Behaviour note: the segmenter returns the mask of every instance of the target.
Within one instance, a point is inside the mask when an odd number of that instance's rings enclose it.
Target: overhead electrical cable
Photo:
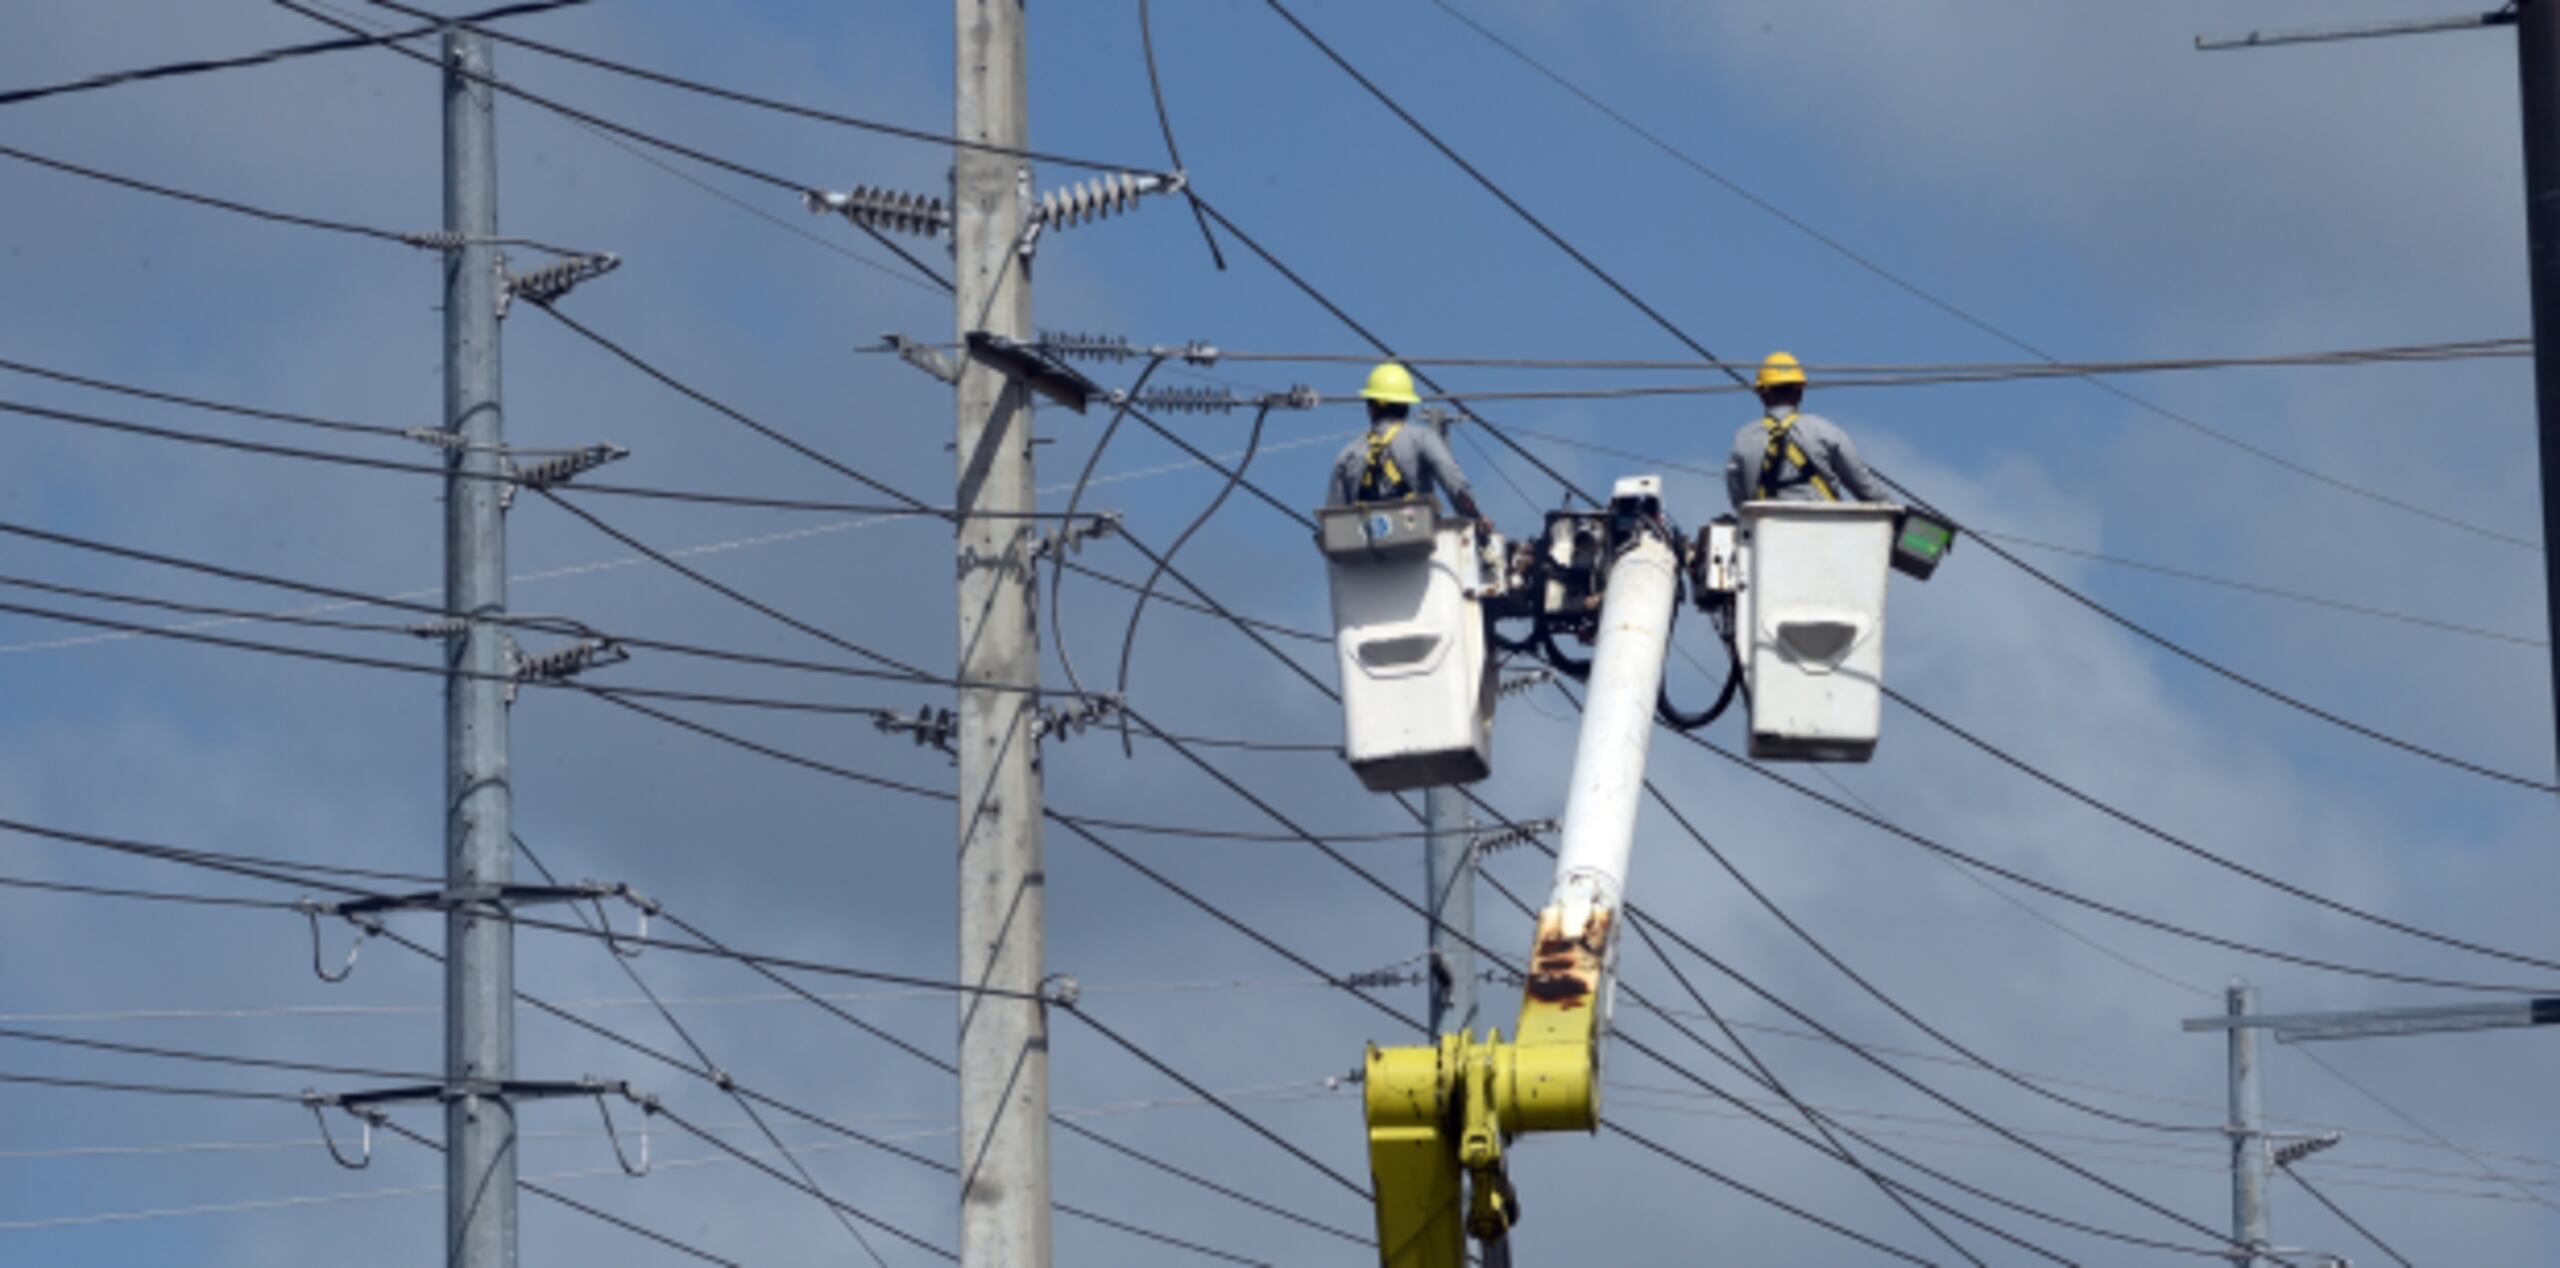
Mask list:
[[[1146,169],[1035,150],[1003,146],[906,126],[877,121],[749,93],[638,66],[527,37],[502,29],[488,29],[482,33],[499,42],[576,64],[746,106],[893,137],[977,152],[989,153],[1101,172],[1142,171]],[[393,0],[367,0],[374,5],[413,17],[429,17],[427,12]],[[475,17],[449,19],[454,25],[479,26]]]
[[[250,54],[189,60],[100,74],[57,84],[0,91],[0,106],[16,105],[55,96],[281,62],[308,56],[363,48],[434,34],[450,23],[480,23],[583,5],[589,0],[526,0],[410,29],[285,46]]]
[[[1980,752],[2112,820],[2207,863],[2294,898],[2406,936],[2484,956],[2560,972],[2560,961],[2509,951],[2420,927],[2335,899],[2208,849],[2098,798],[1952,722],[1891,686],[1882,686],[1882,694]]]
[[[788,192],[801,199],[819,191],[811,186],[623,125],[529,91],[485,73],[443,64],[436,58],[391,43],[374,40],[385,49],[443,72],[462,77],[577,122]],[[856,222],[855,227],[947,292],[952,283],[912,253],[871,226]],[[360,34],[360,28],[294,0],[274,0],[283,7],[340,30]]]
[[[2137,926],[2249,955],[2345,975],[2453,990],[2509,994],[2542,995],[2553,993],[2549,987],[2518,984],[2484,983],[2362,967],[2267,947],[2194,929],[2073,892],[1957,849],[1797,782],[1700,737],[1674,732],[1676,737],[1743,769],[1895,837],[2023,887]]]
[[[2171,654],[2247,690],[2333,726],[2410,755],[2498,782],[2539,792],[2560,794],[2560,785],[2501,770],[2410,741],[2347,718],[2221,664],[2096,601],[2083,592],[2038,569],[2002,547],[1998,542],[1977,537],[1982,547],[2078,605]],[[1879,472],[1879,477],[1911,497],[1910,492]]]
[[[693,1034],[660,999],[628,957],[608,945],[606,955],[651,1004],[662,1021],[704,1069],[720,1068]],[[789,1149],[752,1102],[732,1085],[723,1088],[762,1136],[812,1193],[824,1195],[824,1190],[800,1158]],[[887,1263],[851,1216],[838,1204],[829,1200],[826,1207],[877,1268],[887,1268]],[[511,839],[548,885],[559,886],[559,878],[522,837],[511,833]],[[583,927],[602,928],[583,908],[573,905],[569,908]]]
[[[2043,362],[2062,365],[2062,359],[1918,285],[1730,178],[1657,135],[1444,0],[1432,0],[1440,9],[1657,149],[1868,272],[1966,324]],[[2477,536],[2536,551],[2543,549],[2539,543],[2462,520],[2435,509],[2331,476],[2205,424],[2102,379],[2089,377],[2091,385],[2138,409],[2340,491]]]
[[[2279,1165],[2276,1169],[2286,1175],[2331,1213],[2403,1268],[2415,1268],[2408,1259],[2314,1186],[2291,1165]]]
[[[49,421],[263,455],[397,472],[504,484],[517,483],[521,477],[504,473],[477,472],[224,437],[18,402],[0,401],[0,411]],[[886,516],[908,516],[949,520],[976,518],[1054,520],[1061,517],[1055,512],[892,506],[621,486],[581,480],[574,488],[581,493],[725,506]]]

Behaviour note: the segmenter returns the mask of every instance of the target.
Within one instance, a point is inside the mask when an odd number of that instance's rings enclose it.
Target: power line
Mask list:
[[[607,956],[648,1000],[659,1016],[704,1068],[718,1069],[717,1064],[690,1031],[659,998],[627,957],[608,945]],[[810,1170],[784,1143],[751,1101],[731,1087],[723,1088],[777,1153],[785,1160],[813,1193],[823,1192]],[[886,1268],[886,1261],[851,1217],[831,1201],[827,1209],[878,1268]],[[521,836],[510,833],[511,838],[548,884],[559,886],[559,879]],[[581,907],[570,908],[582,926],[598,927]]]
[[[2259,957],[2345,975],[2445,989],[2533,995],[2550,993],[2547,988],[2515,984],[2491,984],[2366,968],[2267,947],[2186,927],[2157,917],[2148,916],[2044,882],[1937,841],[1806,786],[1693,734],[1674,732],[1676,737],[1789,790],[1925,849],[2026,888],[2111,917],[2160,932]]]
[[[2404,1268],[2414,1268],[2410,1261],[2324,1194],[2290,1165],[2282,1165],[2276,1168],[2286,1175],[2330,1212]]]
[[[2514,337],[2366,346],[2285,353],[2059,362],[1910,362],[1870,363],[1803,361],[1807,373],[1822,375],[1825,386],[1858,386],[1873,378],[1896,382],[1962,375],[1965,381],[2242,368],[2318,367],[2529,356],[2530,337]],[[1617,371],[1755,370],[1758,363],[1699,359],[1590,358],[1465,355],[1440,356],[1400,353],[1396,359],[1409,365],[1522,370]],[[1239,350],[1220,345],[1214,352],[1217,360],[1245,363],[1364,364],[1376,361],[1376,353],[1316,353]],[[1053,341],[1050,349],[1065,354],[1119,355],[1111,345]],[[1725,392],[1732,384],[1678,390]]]
[[[736,90],[625,63],[492,28],[484,33],[494,40],[565,61],[738,104],[883,135],[971,151],[996,154],[1100,172],[1136,171],[1145,169],[1028,149],[1008,147],[849,115]],[[424,12],[393,0],[368,0],[377,5],[414,17],[430,16]],[[475,26],[475,18],[456,18],[454,24]]]
[[[280,211],[125,176],[0,144],[0,156],[124,188],[275,223],[385,241],[418,248],[443,249],[456,243],[452,235],[439,231],[398,231],[304,214]],[[495,241],[507,245],[519,245],[564,255],[572,252],[528,239],[510,238]],[[563,0],[569,3],[584,3],[588,0]]]
[[[2498,948],[2429,930],[2337,900],[2210,850],[2097,798],[1955,724],[1888,685],[1880,688],[1885,696],[1986,755],[2106,817],[2205,862],[2302,901],[2413,938],[2519,964],[2560,971],[2560,962]]]
[[[436,33],[450,23],[477,23],[583,5],[588,0],[529,0],[411,29],[285,46],[250,54],[208,59],[196,59],[94,75],[62,83],[0,92],[0,106],[15,105],[51,97],[141,82],[184,77],[243,67],[271,64],[313,55],[363,48]]]
[[[2193,582],[2491,640],[2544,648],[2547,642],[2391,609],[2322,597],[2242,579],[2224,577],[2051,543],[2035,538],[1968,527],[1967,535]],[[1506,425],[1510,432],[1564,447],[1593,452],[1716,480],[1724,476],[1719,470],[1579,438],[1514,425]]]
[[[441,678],[496,681],[557,690],[605,690],[623,696],[774,711],[878,718],[898,715],[896,710],[883,707],[788,699],[752,697],[664,688],[618,685],[608,689],[593,688],[576,682],[506,673],[484,673],[451,666],[430,665],[184,631],[0,601],[0,612],[261,654]],[[11,578],[0,578],[0,584],[23,584]]]
[[[585,125],[789,192],[804,200],[817,191],[813,187],[623,125],[531,92],[484,73],[443,65],[439,60],[392,43],[376,41],[382,47],[409,59],[467,79]],[[946,291],[951,289],[951,282],[906,249],[865,223],[855,222],[855,227]],[[360,28],[294,0],[274,0],[283,7],[345,32],[358,32]]]
[[[485,473],[237,439],[16,402],[0,401],[0,411],[67,424],[269,456],[404,473],[512,484],[519,478],[505,473]],[[981,518],[1052,520],[1063,518],[1058,513],[1033,510],[1007,511],[876,505],[647,488],[582,481],[576,486],[579,492],[698,504],[887,516],[912,516],[951,520]]]
[[[2417,757],[2494,781],[2541,792],[2560,793],[2560,785],[2499,770],[2367,726],[2278,689],[2209,658],[2107,606],[2017,557],[1993,541],[1980,538],[1982,547],[2069,600],[2166,651],[2236,685],[2330,725]],[[1879,479],[1920,501],[1890,477],[1879,473]]]
[[[1908,280],[1669,143],[1444,0],[1432,0],[1442,10],[1624,128],[1711,181],[1872,274],[1929,305],[2049,365],[2062,363],[2062,359]],[[2326,474],[2238,438],[2101,379],[2089,377],[2091,385],[2143,411],[2334,489],[2478,536],[2539,552],[2539,543],[2461,520],[2430,507],[2404,500]]]

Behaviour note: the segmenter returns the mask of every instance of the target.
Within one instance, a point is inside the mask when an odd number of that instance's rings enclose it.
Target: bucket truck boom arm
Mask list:
[[[1467,1236],[1486,1244],[1486,1263],[1508,1262],[1503,1239],[1519,1214],[1519,1201],[1505,1175],[1504,1147],[1524,1131],[1595,1131],[1600,1113],[1600,1063],[1613,995],[1617,932],[1655,711],[1679,588],[1680,551],[1660,513],[1657,479],[1622,479],[1606,513],[1594,517],[1607,549],[1590,582],[1600,601],[1588,697],[1576,749],[1553,888],[1538,918],[1514,1040],[1451,1033],[1429,1047],[1368,1050],[1365,1090],[1382,1265],[1388,1268],[1465,1268]]]

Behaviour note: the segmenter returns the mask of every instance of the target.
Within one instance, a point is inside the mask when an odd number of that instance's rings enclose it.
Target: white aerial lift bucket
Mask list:
[[[1328,508],[1319,511],[1319,542],[1328,558],[1333,621],[1345,726],[1344,754],[1366,788],[1381,792],[1470,783],[1490,773],[1491,665],[1479,599],[1485,588],[1475,528],[1463,520],[1443,519],[1429,497]]]
[[[1873,753],[1880,725],[1886,594],[1902,508],[1891,504],[1758,501],[1739,507],[1743,562],[1734,630],[1750,700],[1750,755],[1757,760],[1866,761]]]

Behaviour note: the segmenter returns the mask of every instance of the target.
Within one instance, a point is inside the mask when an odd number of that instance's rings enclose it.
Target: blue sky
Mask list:
[[[2503,32],[2207,57],[2194,33],[2424,12],[2402,3],[2098,6],[1452,0],[1717,172],[1935,295],[2066,358],[2246,354],[2527,334],[2511,43]],[[1896,687],[2109,802],[2321,893],[2490,944],[2548,956],[2553,801],[2409,759],[2237,691],[1963,549],[1927,588],[1896,582],[1889,670]],[[428,873],[439,865],[440,703],[431,680],[87,632],[0,616],[0,817],[215,849]],[[1653,774],[1769,896],[1900,1001],[1985,1054],[2147,1119],[2218,1121],[2221,1044],[2178,1030],[2241,972],[2280,1010],[2463,999],[2248,960],[1971,880],[1894,839],[1669,744]],[[1279,256],[1401,349],[1437,355],[1673,357],[1683,349],[1491,200],[1257,3],[1169,0],[1154,7],[1165,92],[1197,187]],[[2303,480],[2078,382],[1815,394],[1875,459],[1980,527],[2541,639],[2541,559]],[[0,166],[0,357],[223,399],[415,426],[439,411],[437,267],[423,252],[240,220],[11,163]],[[884,331],[948,338],[943,297],[770,225],[563,121],[512,101],[499,107],[503,227],[624,257],[565,309],[705,391],[922,497],[948,488],[948,393],[870,347]],[[1292,7],[1527,206],[1718,354],[1841,362],[2013,361],[2018,355],[1633,137],[1423,0]],[[563,874],[625,880],[736,945],[930,977],[951,971],[949,812],[746,756],[583,700],[530,694],[514,711],[519,829]],[[363,1175],[332,1167],[295,1106],[0,1090],[0,1257],[23,1263],[436,1262],[439,1166],[398,1141]],[[313,982],[296,918],[0,891],[0,1023],[123,1042],[419,1071],[439,1062],[434,967],[377,942],[345,985]],[[1357,1095],[1333,1087],[1383,1021],[1068,837],[1050,839],[1052,956],[1106,1019],[1341,1170],[1363,1167]],[[360,52],[10,107],[0,143],[279,208],[407,230],[438,220],[435,78],[385,52]],[[440,509],[432,481],[171,446],[7,417],[0,519],[389,595],[439,585]],[[2347,1131],[2323,1188],[2418,1262],[2526,1262],[2560,1222],[2425,1133],[2483,1152],[2543,1156],[2555,1134],[2540,1034],[2517,1032],[2337,1045],[2315,1053],[2425,1126],[2415,1127],[2289,1049],[2269,1057],[2269,1112]],[[2553,768],[2547,653],[2033,553],[2032,561],[2231,667],[2418,743],[2535,776]],[[2200,867],[1891,711],[1876,762],[1832,774],[1888,817],[2060,886],[2226,936],[2400,972],[2534,984],[2530,971],[2393,937]],[[2124,385],[2169,409],[2343,479],[2526,538],[2537,524],[2530,376],[2504,362],[2155,377]],[[950,120],[951,20],[942,5],[611,2],[522,24],[572,47],[856,115],[938,130]],[[930,665],[950,658],[949,541],[925,524],[589,499],[583,505],[740,588],[855,639]],[[1255,351],[1354,352],[1364,345],[1230,241],[1219,273],[1178,203],[1051,236],[1037,264],[1040,324]],[[1869,1252],[1607,1138],[1532,1140],[1518,1152],[1521,1263],[1557,1262],[1593,1237],[1632,1262],[1842,1263]],[[869,501],[869,495],[653,385],[533,312],[506,323],[509,436],[522,445],[624,443],[627,483]],[[736,970],[653,952],[642,967],[712,1051],[742,1081],[946,1156],[950,1082]],[[734,1164],[620,1178],[585,1106],[530,1111],[525,1167],[585,1199],[748,1263],[835,1262],[859,1253],[818,1205]],[[500,74],[603,115],[816,185],[940,190],[948,156],[919,145],[723,106],[501,48]],[[814,659],[831,650],[719,601],[531,501],[511,516],[513,605],[632,633]],[[1338,972],[1403,961],[1419,922],[1302,846],[1158,836],[1119,844]],[[2194,1235],[1996,1141],[1839,1051],[1762,1031],[1754,1045],[1807,1100],[1860,1112],[1898,1148],[2041,1210],[2190,1244]],[[1055,1102],[1150,1150],[1331,1223],[1364,1225],[1358,1202],[1070,1024],[1057,1027]],[[1664,818],[1647,813],[1635,857],[1636,900],[1844,1035],[1944,1056],[1796,943]],[[1130,4],[1052,0],[1030,11],[1033,144],[1137,167],[1164,163]],[[263,2],[45,1],[17,6],[0,86],[294,42],[315,28]],[[1611,1113],[1776,1193],[1921,1255],[1945,1252],[1862,1182],[1618,1050]],[[1131,695],[1169,727],[1323,741],[1339,724],[1324,702],[1228,628],[1161,606],[1146,615]],[[1965,1069],[1902,1062],[1948,1094],[2211,1226],[2225,1219],[2214,1141],[2099,1122]],[[1059,1138],[1059,1197],[1282,1263],[1343,1263],[1350,1248]],[[1051,804],[1092,814],[1258,832],[1275,825],[1166,756],[1085,737],[1047,755]],[[1321,628],[1323,577],[1298,528],[1240,497],[1187,550],[1183,566],[1242,612]],[[1744,407],[1718,398],[1505,406],[1496,422],[1714,467]],[[1168,541],[1217,488],[1167,444],[1123,429],[1088,500]],[[1559,813],[1572,732],[1556,699],[1506,703],[1488,797],[1516,817]],[[527,933],[520,981],[655,1046],[674,1042],[594,946]],[[1212,757],[1321,831],[1407,827],[1325,756]],[[834,1146],[805,1156],[831,1192],[947,1244],[951,1186],[897,1158]],[[530,1016],[519,1061],[528,1076],[631,1078],[703,1123],[738,1121],[715,1090]],[[857,769],[942,785],[949,766],[862,721],[724,712],[704,718]],[[304,599],[10,540],[6,573],[269,611]],[[292,897],[292,892],[7,837],[0,876]],[[616,681],[915,708],[929,694],[641,656]],[[318,1079],[0,1044],[0,1070],[291,1091]],[[309,436],[7,377],[3,399],[422,462],[424,449]],[[1255,479],[1311,504],[1346,410],[1274,415]],[[668,1254],[529,1198],[527,1262]],[[951,1002],[811,981],[915,1044],[948,1051]],[[1088,676],[1117,659],[1125,598],[1070,582],[1061,631]],[[1460,448],[1495,514],[1516,530],[1557,490],[1477,439]],[[882,251],[773,190],[698,171],[719,190],[874,262]],[[1062,1220],[1059,1263],[1177,1264],[1191,1257]],[[2381,1260],[2296,1190],[2277,1189],[2277,1238]],[[1042,486],[1073,479],[1102,416],[1040,412]],[[1228,363],[1211,381],[1349,393],[1358,368]],[[422,643],[249,627],[227,634],[430,662]],[[2084,1263],[2132,1263],[2139,1252],[2005,1215],[1997,1221]],[[1400,840],[1351,846],[1379,875],[1420,888],[1419,850]],[[1625,473],[1616,459],[1529,441],[1586,487]],[[1671,472],[1675,515],[1695,523],[1724,508],[1711,482]],[[1719,1010],[1776,1025],[1778,1010],[1691,966]],[[1244,417],[1174,417],[1204,449],[1240,449]],[[1655,1018],[1625,1010],[1624,1028],[1732,1082]],[[1489,865],[1515,891],[1544,886],[1539,858],[1514,850]],[[1528,930],[1488,891],[1481,937],[1507,948]],[[1449,374],[1474,390],[1564,385],[1559,375]],[[1661,999],[1679,987],[1633,946],[1626,979]],[[29,1228],[29,1222],[264,1203],[252,1209]],[[2490,1160],[2547,1199],[2560,1165]],[[183,1144],[257,1147],[66,1158],[60,1150]],[[1136,556],[1103,544],[1080,558],[1134,576]],[[710,1153],[662,1134],[664,1161]]]

